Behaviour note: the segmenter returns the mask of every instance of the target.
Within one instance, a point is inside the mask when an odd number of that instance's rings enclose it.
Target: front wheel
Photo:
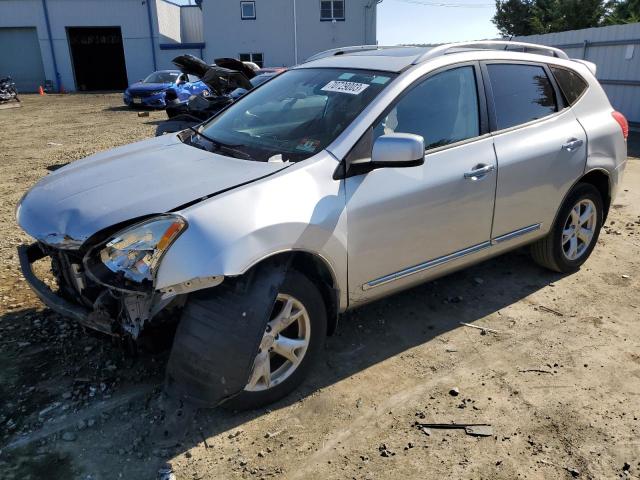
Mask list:
[[[260,407],[276,401],[290,393],[302,382],[321,353],[327,330],[327,314],[323,299],[317,287],[304,275],[296,271],[290,271],[280,288],[271,317],[265,329],[248,382],[243,391],[223,404],[227,408],[240,410]]]
[[[603,219],[603,202],[599,192],[592,184],[578,183],[570,193],[561,208],[552,229],[546,237],[533,244],[531,250],[533,258],[540,265],[558,272],[566,273],[575,271],[587,260],[596,245]]]

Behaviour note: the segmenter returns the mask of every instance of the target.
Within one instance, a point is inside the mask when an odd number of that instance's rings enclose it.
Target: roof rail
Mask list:
[[[522,51],[528,53],[540,53],[564,59],[569,59],[568,55],[563,51],[557,48],[544,45],[521,42],[516,42],[504,40],[490,40],[486,41],[477,41],[454,43],[437,46],[418,56],[413,62],[414,65],[433,58],[445,55],[451,50],[456,49],[481,49],[504,50],[513,50]]]
[[[305,63],[316,60],[333,56],[341,55],[355,52],[364,51],[370,51],[394,48],[403,48],[404,46],[397,45],[395,46],[369,45],[357,45],[355,46],[349,46],[326,50],[315,54],[308,58],[302,63]]]

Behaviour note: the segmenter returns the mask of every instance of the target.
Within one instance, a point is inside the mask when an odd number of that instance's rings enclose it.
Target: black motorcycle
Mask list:
[[[19,101],[18,92],[15,84],[12,80],[10,76],[0,78],[0,103],[4,103],[13,100]]]

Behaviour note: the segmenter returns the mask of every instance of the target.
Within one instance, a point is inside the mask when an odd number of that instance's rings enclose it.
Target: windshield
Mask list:
[[[266,81],[276,75],[272,73],[266,73],[264,74],[260,74],[250,79],[250,82],[254,88],[260,85]]]
[[[203,135],[214,141],[212,145],[224,145],[244,153],[243,157],[258,161],[299,161],[307,158],[322,150],[334,140],[390,82],[396,76],[391,73],[360,70],[328,69],[297,69],[285,72],[229,107],[225,112],[204,125],[201,131]],[[219,153],[233,156],[228,149]]]
[[[154,72],[144,79],[142,83],[175,83],[179,75],[179,72]]]

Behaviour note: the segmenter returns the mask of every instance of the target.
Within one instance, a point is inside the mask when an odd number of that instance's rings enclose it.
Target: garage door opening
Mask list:
[[[104,90],[124,90],[127,86],[127,77],[122,37],[120,27],[67,27],[67,32],[73,64],[76,85],[76,89],[81,91]]]

